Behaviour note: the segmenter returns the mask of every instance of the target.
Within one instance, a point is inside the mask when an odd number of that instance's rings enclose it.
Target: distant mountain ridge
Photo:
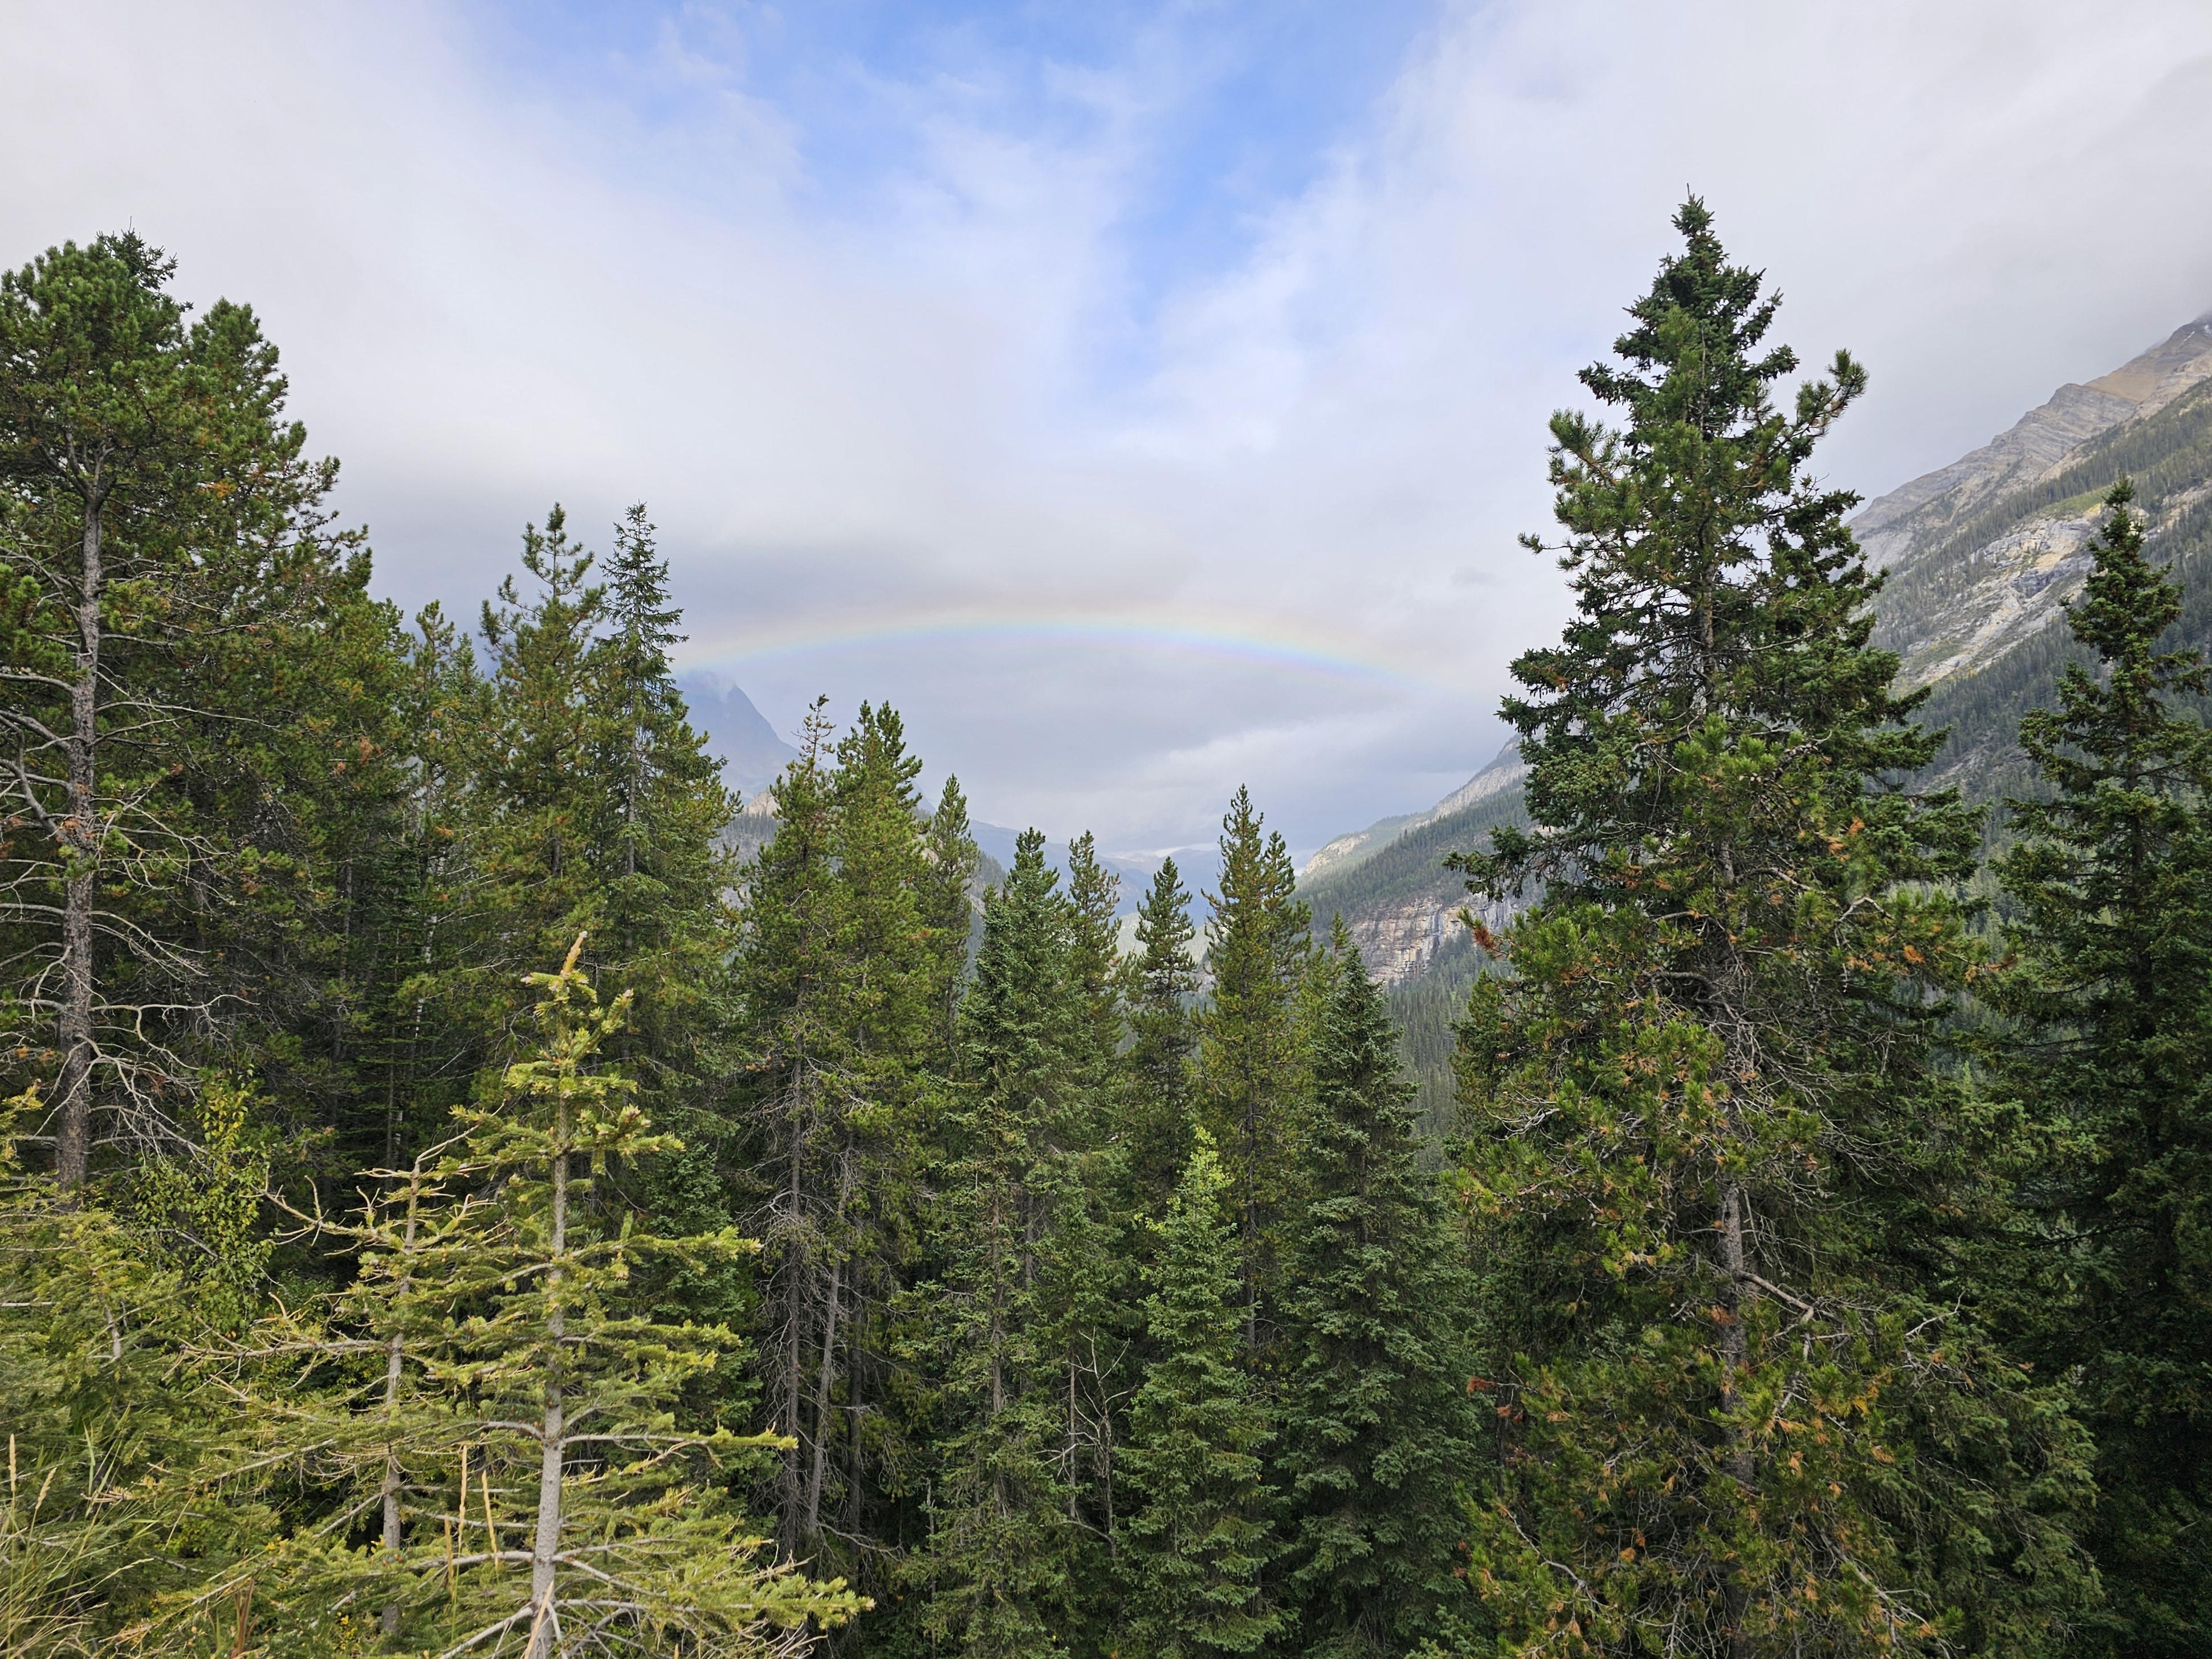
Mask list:
[[[766,789],[799,751],[781,738],[740,688],[709,673],[691,673],[678,678],[678,686],[687,703],[693,728],[706,736],[708,750],[720,761],[726,783],[749,798]]]
[[[2134,479],[2154,557],[2171,563],[2185,590],[2178,642],[2212,647],[2212,311],[2113,371],[2083,385],[2069,384],[1984,446],[1869,503],[1850,523],[1871,563],[1889,572],[1876,605],[1875,642],[1899,653],[1901,683],[1931,692],[1922,719],[1952,733],[1929,781],[1958,786],[1975,801],[2028,792],[2034,783],[2015,746],[2020,716],[2050,696],[2060,666],[2076,649],[2058,621],[2085,577],[2104,491],[2123,473]],[[1407,986],[1463,945],[1455,913],[1468,902],[1462,881],[1441,866],[1446,854],[1486,846],[1491,827],[1525,821],[1524,769],[1511,747],[1436,807],[1334,839],[1306,864],[1302,886],[1319,921],[1341,913],[1373,970],[1392,985]]]

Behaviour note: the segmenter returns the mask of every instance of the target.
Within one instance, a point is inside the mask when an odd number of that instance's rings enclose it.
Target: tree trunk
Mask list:
[[[781,1370],[782,1398],[776,1404],[779,1431],[793,1443],[778,1461],[777,1501],[784,1556],[795,1559],[804,1540],[802,1459],[804,1443],[805,1313],[811,1303],[811,1280],[815,1265],[806,1250],[801,1218],[805,1200],[802,1170],[806,1136],[801,1114],[800,1075],[795,1068],[787,1095],[788,1163],[784,1217],[791,1237],[786,1258],[778,1267],[786,1310]]]
[[[552,1261],[546,1277],[548,1367],[544,1382],[538,1500],[532,1554],[532,1601],[534,1611],[526,1659],[550,1659],[560,1632],[554,1606],[556,1557],[560,1541],[565,1437],[565,1389],[562,1362],[565,1322],[561,1303],[568,1177],[568,1103],[564,1091],[556,1091],[553,1160],[550,1252]]]
[[[836,1370],[836,1340],[842,1296],[842,1262],[833,1261],[830,1275],[819,1366],[816,1375],[813,1424],[814,1440],[805,1502],[802,1534],[810,1546],[819,1535],[830,1432],[831,1402]]]
[[[1748,1366],[1747,1335],[1743,1322],[1744,1308],[1753,1294],[1746,1281],[1742,1194],[1741,1186],[1731,1177],[1723,1182],[1718,1228],[1722,1265],[1727,1281],[1724,1290],[1725,1322],[1722,1328],[1720,1346],[1723,1363],[1722,1406],[1729,1418],[1725,1468],[1748,1502],[1755,1493],[1753,1450],[1748,1429],[1734,1416],[1740,1407],[1741,1380]],[[1743,1626],[1750,1595],[1739,1563],[1730,1568],[1728,1594],[1728,1632],[1733,1659],[1747,1659],[1751,1649]]]
[[[99,662],[103,628],[101,520],[105,488],[95,477],[86,501],[77,623],[79,635],[68,750],[70,799],[60,833],[65,872],[61,974],[63,999],[58,1032],[62,1060],[58,1092],[57,1177],[64,1193],[81,1186],[88,1175],[91,1135],[91,1077],[94,1051],[92,1019],[94,988],[93,912],[97,857],[100,843],[95,803]]]

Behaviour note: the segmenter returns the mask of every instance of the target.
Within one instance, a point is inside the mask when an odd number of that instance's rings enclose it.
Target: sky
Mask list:
[[[1771,0],[1248,0],[742,3],[0,0],[0,262],[129,225],[173,253],[184,296],[251,302],[281,349],[312,445],[343,460],[338,507],[372,532],[380,594],[474,612],[554,501],[595,546],[630,501],[648,503],[687,618],[683,669],[738,685],[786,732],[814,696],[893,703],[934,781],[957,771],[978,816],[1138,854],[1203,843],[1240,782],[1297,848],[1437,800],[1492,757],[1511,658],[1556,634],[1566,603],[1558,571],[1516,540],[1548,526],[1544,428],[1669,247],[1672,209],[1695,189],[1737,258],[1765,270],[1785,296],[1779,332],[1814,362],[1847,345],[1870,367],[1873,388],[1820,459],[1832,482],[1876,495],[1984,441],[2062,384],[2106,372],[2212,305],[2212,7],[2197,0],[1774,5]]]

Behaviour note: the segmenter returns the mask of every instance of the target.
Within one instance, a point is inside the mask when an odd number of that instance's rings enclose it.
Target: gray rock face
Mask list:
[[[1948,466],[1911,481],[1871,503],[1853,520],[1853,529],[1870,556],[1902,540],[1906,544],[1929,526],[1954,520],[1972,507],[2012,486],[2039,477],[2082,443],[2136,414],[2136,404],[2125,398],[2069,383],[1999,436]]]
[[[2212,314],[2208,313],[2116,370],[2087,384],[2064,386],[2001,436],[1950,465],[1909,483],[1869,504],[1851,523],[1869,563],[1889,573],[1875,639],[1903,657],[1903,679],[1907,685],[1931,684],[1987,665],[2057,617],[2087,570],[2085,546],[2099,517],[2094,501],[2055,502],[2025,524],[1999,524],[1991,518],[2026,492],[2061,475],[2093,444],[2131,422],[2149,417],[2212,374]]]

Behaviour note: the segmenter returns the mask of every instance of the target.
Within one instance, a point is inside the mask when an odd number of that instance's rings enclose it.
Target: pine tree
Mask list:
[[[1126,1524],[1122,1566],[1127,1586],[1128,1649],[1157,1659],[1259,1651],[1282,1627],[1282,1616],[1261,1600],[1261,1577],[1278,1549],[1261,1455],[1272,1434],[1267,1413],[1241,1362],[1244,1319],[1235,1247],[1237,1231],[1224,1211],[1230,1184],[1205,1130],[1201,1128],[1160,1232],[1146,1311],[1150,1363],[1130,1408],[1130,1439],[1122,1456],[1124,1478],[1139,1504]]]
[[[1457,1490],[1481,1443],[1468,1393],[1466,1343],[1474,1297],[1435,1174],[1424,1170],[1411,1086],[1401,1075],[1395,1030],[1340,920],[1326,960],[1328,997],[1315,1060],[1316,1107],[1303,1172],[1306,1209],[1286,1230],[1278,1438],[1273,1462],[1286,1499],[1285,1598],[1294,1617],[1302,1654],[1369,1656],[1404,1655],[1446,1633],[1448,1613],[1466,1597],[1455,1549],[1463,1528]]]
[[[623,998],[603,1008],[578,966],[580,939],[559,973],[534,975],[539,1044],[506,1069],[496,1105],[457,1109],[459,1134],[426,1171],[420,1164],[368,1206],[359,1283],[338,1297],[330,1337],[286,1321],[273,1347],[329,1360],[366,1350],[380,1361],[358,1397],[285,1410],[272,1426],[333,1484],[357,1484],[384,1518],[372,1545],[350,1547],[350,1505],[246,1570],[236,1593],[255,1598],[272,1638],[302,1650],[331,1650],[358,1607],[380,1607],[385,1638],[453,1652],[504,1640],[532,1659],[574,1651],[767,1653],[806,1620],[839,1624],[861,1605],[836,1582],[817,1584],[758,1559],[762,1545],[705,1475],[763,1440],[683,1429],[672,1410],[686,1382],[724,1362],[736,1341],[726,1328],[662,1322],[635,1307],[634,1274],[656,1255],[728,1254],[748,1248],[732,1231],[675,1239],[650,1236],[606,1189],[611,1175],[668,1148],[599,1053],[624,1027]],[[227,1601],[228,1583],[198,1599]]]
[[[1819,488],[1811,454],[1865,380],[1845,354],[1780,413],[1769,395],[1797,360],[1765,342],[1778,306],[1756,273],[1729,264],[1694,198],[1675,219],[1685,239],[1586,387],[1626,417],[1618,430],[1573,412],[1554,416],[1553,476],[1577,610],[1559,645],[1524,654],[1505,711],[1529,763],[1533,835],[1499,831],[1493,857],[1464,861],[1493,896],[1535,877],[1550,884],[1503,947],[1515,973],[1480,982],[1462,1040],[1468,1191],[1492,1288],[1487,1316],[1504,1458],[1471,1524],[1472,1567],[1507,1652],[1852,1653],[1953,1646],[2017,1654],[2057,1650],[2087,1587],[2068,1532],[2081,1497],[2078,1443],[2057,1399],[1994,1349],[1954,1269],[1960,1220],[1989,1206],[1971,1100],[1942,1071],[1935,1025],[1976,958],[1942,884],[1966,872],[1978,838],[1973,813],[1886,782],[1925,767],[1939,740],[1911,722],[1918,697],[1893,696],[1894,657],[1868,647],[1875,586],[1843,521],[1855,497]]]
[[[1262,1328],[1276,1281],[1279,1218],[1296,1200],[1295,1176],[1308,1082],[1298,1007],[1306,975],[1310,913],[1295,896],[1295,872],[1280,833],[1262,834],[1263,819],[1241,786],[1222,822],[1220,894],[1209,896],[1206,966],[1212,978],[1211,998],[1199,1020],[1200,1120],[1214,1137],[1234,1194],[1239,1228],[1239,1271],[1245,1305],[1247,1351],[1255,1355],[1264,1344]]]
[[[2157,648],[2182,609],[2175,580],[2150,564],[2125,480],[2109,492],[2092,572],[2069,617],[2075,639],[2097,654],[2098,672],[2071,664],[2060,679],[2057,708],[2034,710],[2022,724],[2021,746],[2053,791],[2049,799],[2009,803],[2021,841],[1998,865],[2004,890],[2018,907],[2018,962],[1996,1000],[2021,1021],[2025,1040],[2011,1070],[2062,1152],[2057,1171],[2038,1173],[2035,1193],[2067,1239],[2054,1302],[2039,1309],[2041,1361],[2072,1371],[2097,1447],[2099,1501],[2090,1539],[2109,1601],[2093,1624],[2094,1650],[2146,1656],[2196,1654],[2212,1641],[2212,1568],[2193,1541],[2212,1514],[2212,1258],[2197,1215],[2212,1181],[2212,732],[2179,705],[2208,689],[2202,653]]]
[[[336,820],[366,810],[353,791],[384,727],[378,705],[396,629],[388,611],[368,601],[358,533],[331,533],[324,504],[337,467],[304,457],[305,430],[283,416],[287,385],[250,309],[224,301],[194,322],[168,289],[173,263],[132,234],[58,248],[0,279],[0,679],[7,816],[0,839],[0,1048],[18,1083],[40,1079],[64,1188],[94,1171],[96,1147],[129,1146],[137,1156],[178,1146],[176,1110],[204,1065],[283,1055],[332,1011],[317,988],[346,975],[324,936],[332,918],[327,856],[353,832]]]

